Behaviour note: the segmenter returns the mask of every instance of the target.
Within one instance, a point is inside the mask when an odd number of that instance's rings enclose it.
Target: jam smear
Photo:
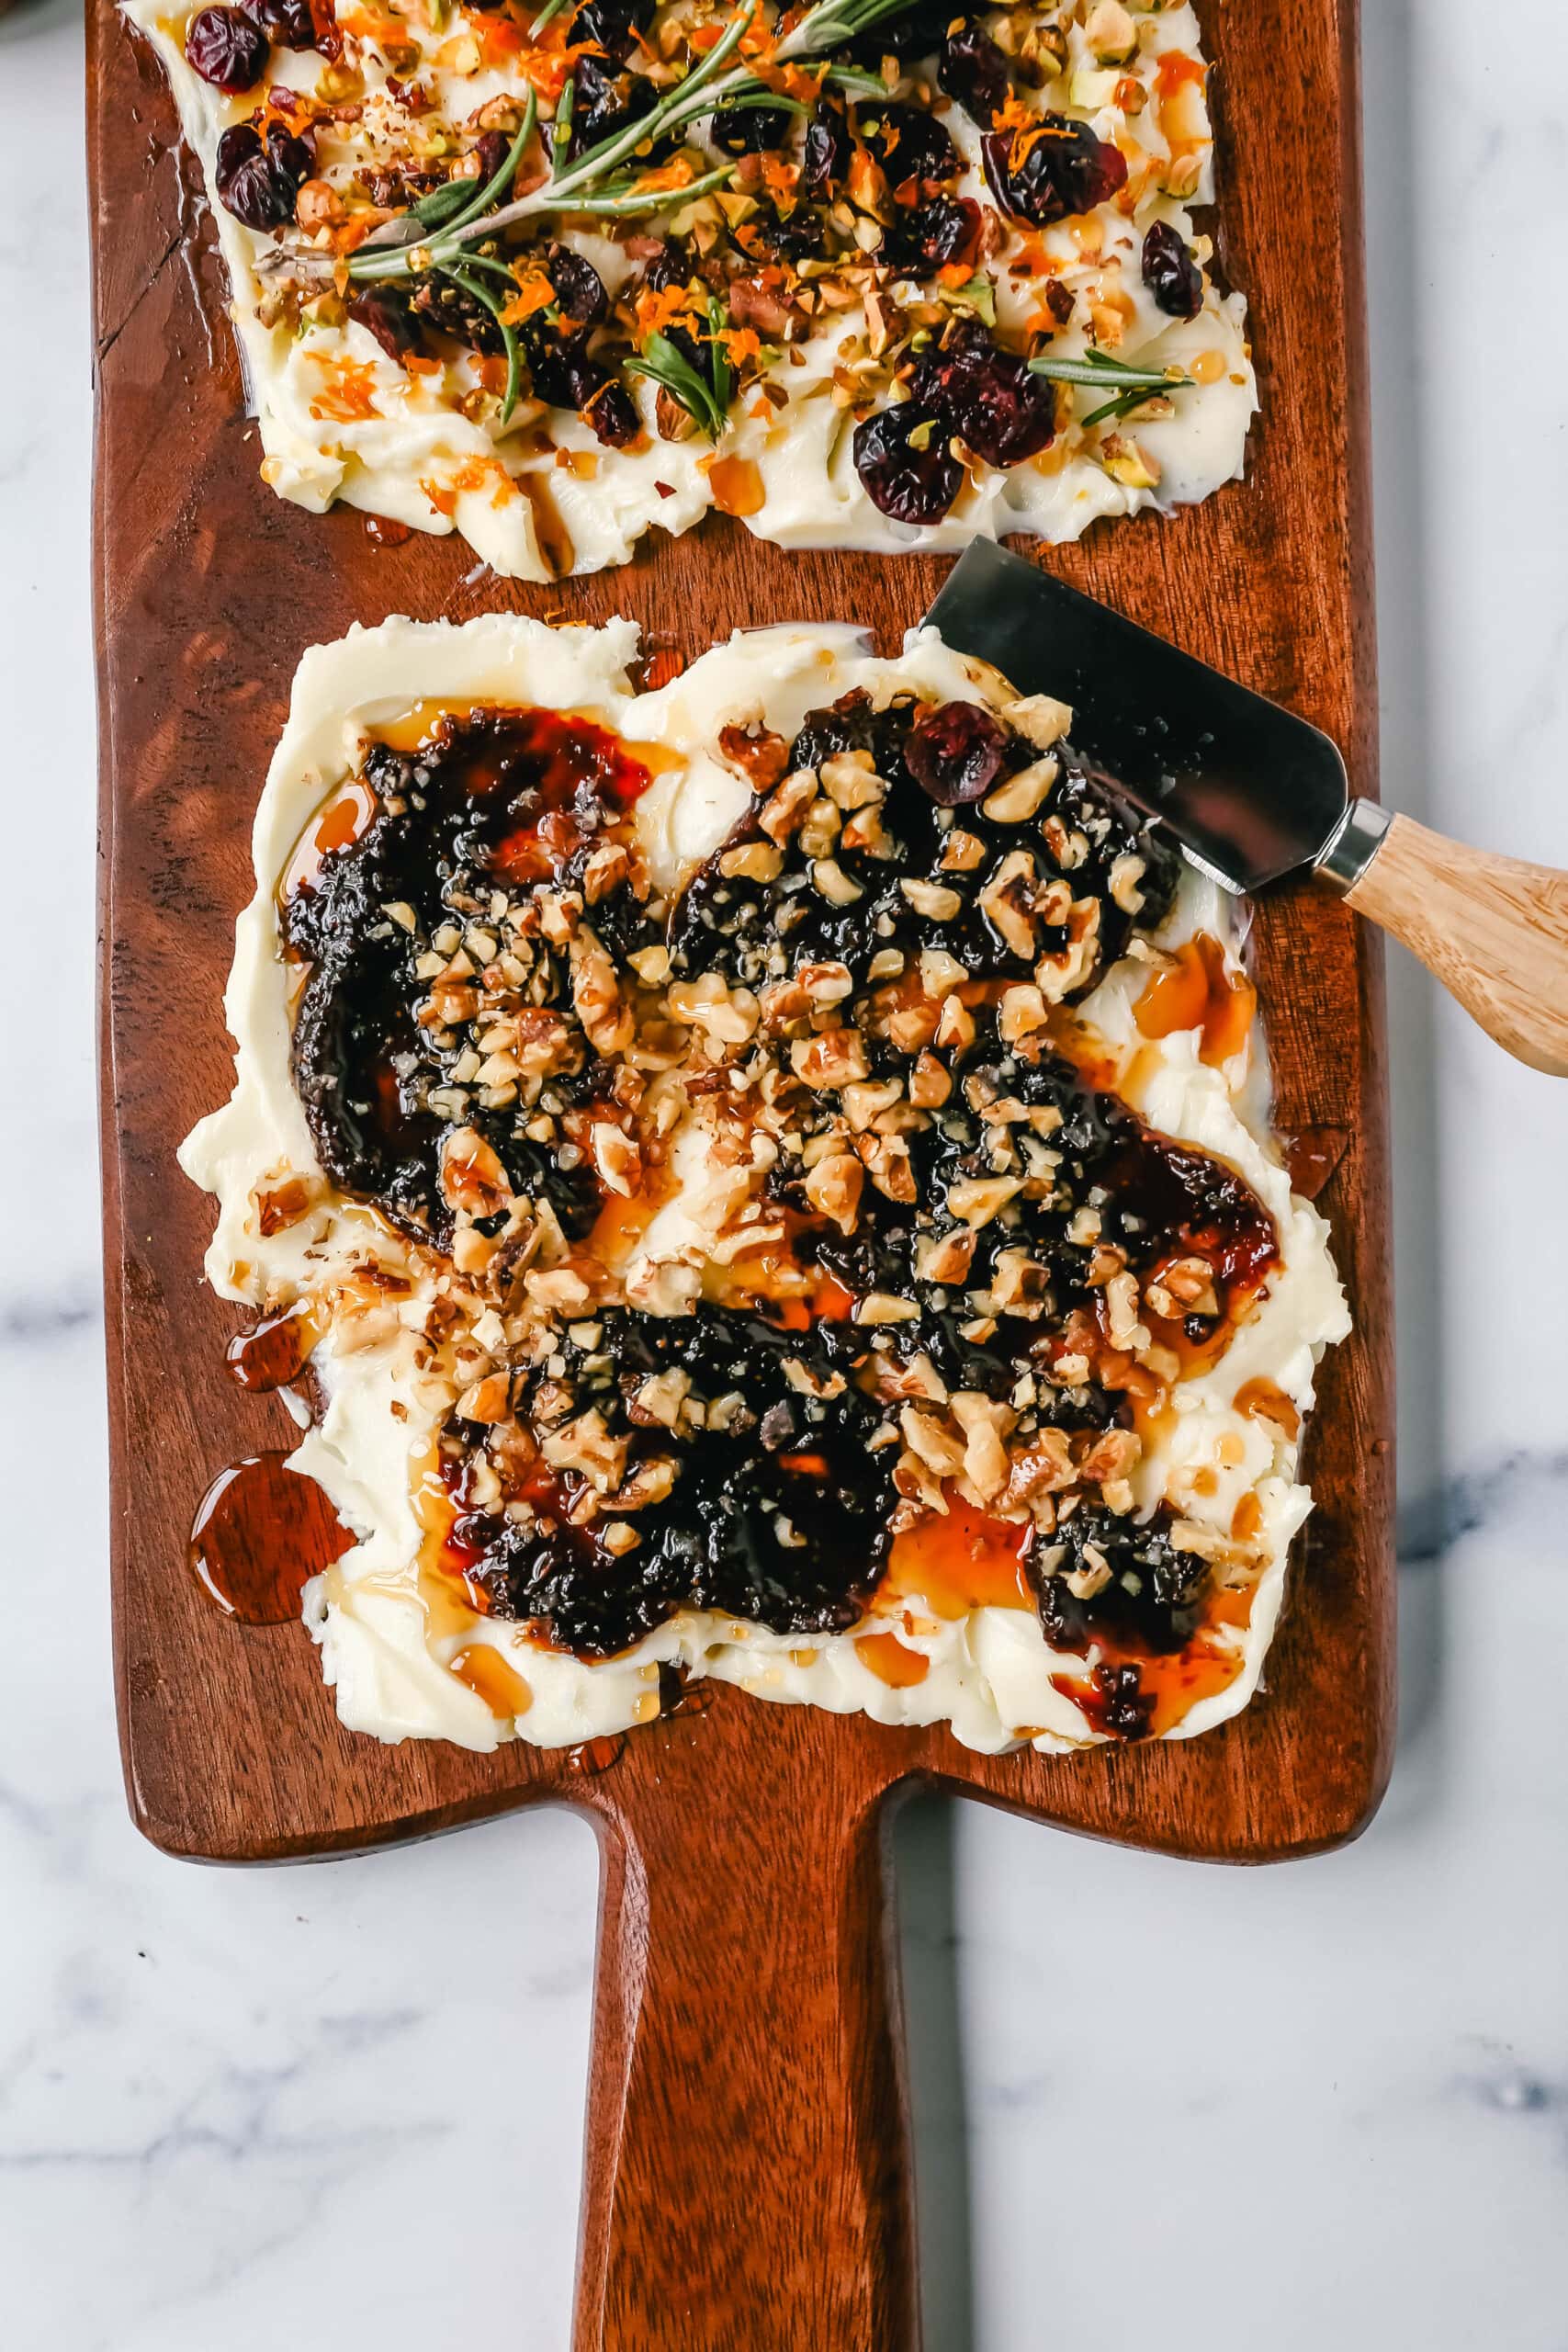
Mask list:
[[[592,1307],[508,1361],[502,1419],[450,1418],[420,1492],[422,1596],[465,1644],[478,1616],[525,1623],[532,1640],[589,1659],[622,1655],[679,1610],[701,1609],[794,1635],[858,1631],[881,1582],[950,1618],[978,1606],[1034,1607],[1057,1649],[1150,1662],[1181,1653],[1201,1620],[1212,1579],[1159,1519],[1141,1526],[1092,1500],[1126,1452],[1117,1442],[1158,1406],[1160,1380],[1110,1343],[1104,1254],[1143,1280],[1168,1271],[1183,1311],[1170,1344],[1215,1351],[1278,1256],[1272,1219],[1234,1170],[1158,1135],[1052,1046],[1053,1028],[1009,1026],[1004,999],[1059,958],[1053,1012],[1093,987],[1131,931],[1120,862],[1137,858],[1144,922],[1159,922],[1175,888],[1175,855],[1064,745],[1026,822],[987,813],[989,797],[1040,761],[1037,746],[969,704],[874,703],[860,691],[808,716],[792,743],[751,734],[725,745],[757,786],[750,810],[669,911],[635,875],[628,818],[654,767],[594,723],[535,710],[416,707],[367,751],[357,793],[323,811],[283,922],[304,975],[294,1041],[294,1076],[328,1173],[420,1239],[481,1253],[492,1295],[517,1295],[526,1236],[503,1211],[509,1195],[549,1204]],[[915,1106],[911,1070],[954,998],[968,1024],[930,1113],[858,1136],[864,1176],[847,1220],[812,1190],[818,1158],[795,1141],[768,1162],[755,1203],[761,1241],[704,1266],[702,1292],[679,1312],[642,1313],[615,1303],[614,1282],[670,1182],[660,1141],[637,1125],[638,1072],[620,1042],[670,1014],[627,979],[652,948],[683,984],[716,978],[761,1001],[807,962],[843,964],[861,1081]],[[1008,1404],[1020,1469],[1065,1457],[1088,1490],[1065,1498],[1055,1537],[950,1499],[893,1541],[899,1398],[946,1391]],[[490,1103],[472,1072],[498,1002],[524,1058],[540,1023],[552,1027],[547,1077]],[[835,888],[823,888],[823,829],[764,824],[769,797],[841,754],[829,827]],[[689,1097],[714,1097],[715,1137],[744,1141],[747,1097],[719,1057],[694,1050],[682,1073]],[[601,1000],[625,1009],[614,1039],[579,1004],[581,953],[598,944]],[[624,1192],[599,1180],[606,1121],[632,1159]],[[972,1225],[964,1198],[1001,1180],[1020,1200]],[[780,1071],[828,1044],[829,1030],[797,1031],[773,1048]],[[804,1080],[799,1113],[814,1141],[827,1117]],[[562,932],[555,892],[579,891],[579,932]],[[932,1244],[963,1244],[955,1271],[933,1272]],[[871,1656],[915,1675],[903,1645]]]
[[[296,1019],[291,1058],[295,1080],[322,1166],[341,1190],[373,1203],[412,1237],[445,1243],[452,1219],[439,1182],[442,1143],[456,1123],[439,1104],[459,1055],[449,1030],[418,1018],[426,988],[414,968],[435,933],[489,921],[494,897],[547,880],[577,883],[593,846],[615,834],[652,776],[612,732],[589,720],[551,711],[483,707],[427,721],[430,739],[407,751],[373,743],[359,777],[329,802],[286,879],[282,921],[288,950],[308,967]],[[523,1135],[510,1114],[482,1114],[468,1120],[498,1152],[515,1191],[547,1196],[568,1232],[580,1233],[598,1204],[593,1181]],[[607,898],[594,908],[601,932],[618,951],[660,936],[624,890],[620,910]]]
[[[356,1538],[341,1523],[324,1492],[314,1480],[287,1468],[288,1453],[278,1451],[247,1458],[223,1471],[209,1487],[196,1512],[189,1543],[189,1565],[211,1600],[226,1613],[251,1626],[282,1623],[298,1618],[304,1584],[353,1547]]]

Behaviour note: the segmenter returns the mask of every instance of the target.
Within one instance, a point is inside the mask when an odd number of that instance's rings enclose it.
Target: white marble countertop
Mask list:
[[[1568,1726],[1558,1663],[1568,1649],[1567,1089],[1511,1066],[1402,961],[1393,974],[1403,1508],[1403,1732],[1394,1788],[1371,1833],[1342,1855],[1264,1873],[1212,1871],[1093,1847],[976,1809],[920,1808],[900,1833],[932,2352],[1008,2352],[1054,2343],[1313,2352],[1321,2345],[1558,2352],[1568,2343]],[[411,1852],[251,1875],[175,1867],[137,1840],[125,1815],[109,1694],[93,1033],[93,689],[88,590],[89,369],[78,6],[29,0],[0,25],[0,312],[11,329],[0,407],[0,706],[6,713],[14,1006],[0,1029],[12,1142],[0,1170],[0,1408],[12,1518],[0,1705],[0,2334],[7,2352],[427,2351],[479,2341],[560,2352],[568,2333],[596,1871],[591,1833],[566,1816],[520,1817]],[[1568,208],[1561,0],[1517,0],[1494,24],[1463,0],[1364,0],[1384,787],[1393,804],[1504,849],[1568,864]]]

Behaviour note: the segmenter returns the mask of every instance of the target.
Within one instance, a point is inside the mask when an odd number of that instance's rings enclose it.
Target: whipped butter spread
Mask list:
[[[355,1541],[306,1590],[305,1615],[345,1724],[380,1737],[567,1745],[654,1719],[684,1679],[734,1681],[755,1697],[950,1728],[983,1751],[1201,1733],[1252,1697],[1279,1612],[1290,1541],[1311,1507],[1298,1456],[1319,1357],[1350,1328],[1321,1216],[1293,1194],[1269,1123],[1268,1066],[1241,958],[1240,911],[1082,775],[1066,713],[918,632],[887,662],[846,629],[790,628],[736,636],[654,694],[632,690],[636,628],[560,628],[496,615],[459,627],[395,619],[306,653],[254,823],[255,896],[241,918],[225,1013],[237,1047],[234,1095],[186,1141],[181,1164],[219,1204],[207,1274],[220,1295],[309,1328],[311,1395],[293,1467],[319,1480]]]
[[[412,0],[258,0],[180,12],[153,0],[122,0],[164,62],[210,198],[269,485],[314,512],[343,500],[400,528],[460,534],[497,572],[536,580],[625,562],[650,524],[679,535],[716,505],[777,546],[942,549],[1012,531],[1072,540],[1097,519],[1193,503],[1240,474],[1257,399],[1241,295],[1215,283],[1211,238],[1192,216],[1216,198],[1206,67],[1194,9],[1100,1],[973,12],[847,0],[782,12],[682,0],[591,0],[562,9]]]

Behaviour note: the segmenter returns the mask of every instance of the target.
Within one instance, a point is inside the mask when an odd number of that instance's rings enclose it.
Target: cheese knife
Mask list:
[[[1073,707],[1073,745],[1143,809],[1166,826],[1193,864],[1232,893],[1256,892],[1293,874],[1310,873],[1415,954],[1490,1035],[1521,1061],[1554,1076],[1568,1076],[1568,874],[1459,844],[1351,792],[1342,755],[1329,736],[1014,554],[981,539],[959,559],[926,617],[953,649],[993,664],[1023,694],[1045,692]]]

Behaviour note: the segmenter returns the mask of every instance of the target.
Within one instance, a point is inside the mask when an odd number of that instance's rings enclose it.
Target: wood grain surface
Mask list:
[[[1348,903],[1413,952],[1493,1037],[1518,1058],[1551,1076],[1568,1077],[1568,873],[1454,842],[1400,814],[1394,818],[1367,870],[1348,893]]]
[[[1282,890],[1260,909],[1254,941],[1284,1132],[1299,1137],[1303,1186],[1320,1189],[1358,1328],[1325,1366],[1306,1463],[1318,1504],[1300,1545],[1264,1695],[1224,1731],[1190,1743],[1105,1747],[1077,1758],[972,1756],[948,1736],[751,1702],[731,1689],[629,1737],[604,1770],[519,1744],[487,1758],[433,1744],[387,1747],[341,1730],[299,1628],[242,1628],[212,1610],[185,1566],[193,1506],[223,1464],[290,1439],[282,1403],[240,1394],[220,1368],[234,1317],[199,1282],[211,1207],[176,1171],[173,1147],[231,1081],[220,1000],[236,913],[249,893],[249,820],[303,647],[395,612],[460,619],[497,606],[593,622],[623,610],[688,657],[739,624],[854,617],[891,650],[935,593],[941,561],[777,552],[718,516],[676,543],[655,533],[627,569],[542,589],[494,580],[457,538],[378,551],[352,511],[312,518],[262,486],[214,254],[159,71],[103,0],[88,0],[98,389],[96,564],[102,761],[103,1112],[117,1671],[128,1786],[137,1825],[169,1853],[237,1862],[327,1855],[439,1830],[543,1799],[591,1809],[606,1847],[578,2347],[901,2352],[916,2336],[908,2162],[882,1853],[889,1792],[935,1784],[1092,1835],[1217,1860],[1278,1860],[1334,1845],[1365,1824],[1385,1782],[1393,1730],[1390,1268],[1380,969],[1374,936],[1325,892]],[[1362,792],[1376,788],[1354,0],[1295,0],[1292,7],[1205,6],[1222,130],[1221,266],[1249,294],[1264,403],[1247,481],[1168,522],[1117,523],[1041,560],[1334,734]]]

